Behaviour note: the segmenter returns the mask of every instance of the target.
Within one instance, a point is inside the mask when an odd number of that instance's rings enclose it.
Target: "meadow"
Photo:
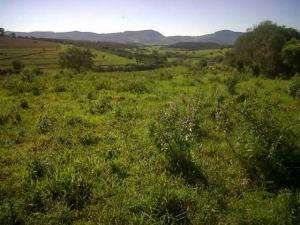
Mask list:
[[[262,76],[256,77],[246,72],[241,72],[221,62],[215,62],[202,68],[196,67],[189,63],[147,71],[127,72],[98,72],[88,71],[80,73],[62,69],[43,70],[38,73],[30,69],[31,62],[40,68],[42,62],[50,62],[63,46],[55,45],[44,52],[23,61],[29,68],[20,73],[0,77],[0,224],[117,224],[234,224],[239,225],[266,224],[295,225],[300,223],[299,161],[300,101],[293,93],[293,87],[299,83],[299,79],[272,79]],[[109,53],[97,52],[99,62],[107,64],[130,64],[132,59],[123,58]],[[225,54],[226,50],[205,50],[185,53],[204,56],[208,59]],[[0,46],[6,56],[22,54],[28,50]],[[179,50],[166,49],[174,54]],[[30,47],[30,53],[39,49]]]

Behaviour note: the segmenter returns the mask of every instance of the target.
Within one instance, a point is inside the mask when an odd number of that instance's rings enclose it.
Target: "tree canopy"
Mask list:
[[[271,77],[275,77],[282,73],[287,73],[287,68],[284,64],[282,57],[282,50],[286,43],[292,39],[300,39],[300,33],[292,28],[288,28],[284,26],[280,26],[270,21],[264,21],[258,25],[248,30],[246,34],[242,35],[236,42],[234,46],[233,51],[234,62],[237,67],[242,68],[249,68],[255,75],[262,74],[267,75]],[[283,53],[286,57],[288,49]]]
[[[4,28],[0,28],[0,36],[4,36],[5,30]]]
[[[59,59],[59,63],[62,68],[66,68],[75,70],[76,72],[80,72],[84,70],[87,70],[92,68],[94,63],[93,60],[95,56],[92,53],[89,49],[82,49],[77,47],[73,47],[68,49],[64,52],[60,53]]]

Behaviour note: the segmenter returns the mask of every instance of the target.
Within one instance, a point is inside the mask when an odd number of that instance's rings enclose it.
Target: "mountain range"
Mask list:
[[[199,36],[165,36],[158,32],[154,30],[143,30],[141,31],[128,31],[117,33],[97,34],[99,33],[87,32],[74,31],[68,32],[43,32],[39,31],[33,32],[14,32],[16,36],[25,37],[45,38],[58,39],[63,39],[79,41],[106,42],[127,43],[150,44],[164,44],[168,45],[183,42],[208,42],[222,44],[234,44],[237,38],[243,34],[242,32],[236,32],[228,30],[224,30],[220,31],[210,34]],[[8,34],[13,32],[7,32]]]

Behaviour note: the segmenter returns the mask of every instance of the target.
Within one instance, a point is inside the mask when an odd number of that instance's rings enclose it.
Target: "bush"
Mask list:
[[[93,132],[86,132],[80,136],[79,140],[81,144],[85,146],[89,146],[97,144],[99,140],[98,137],[93,134]]]
[[[249,29],[247,33],[241,36],[236,42],[234,46],[233,51],[234,56],[231,61],[237,68],[249,67],[252,71],[254,75],[262,74],[267,75],[271,77],[275,77],[282,73],[287,73],[286,67],[284,66],[282,61],[281,52],[284,46],[287,42],[293,38],[300,39],[300,33],[292,28],[287,28],[283,26],[279,26],[269,21],[266,21],[261,23],[257,26],[252,29]]]
[[[37,180],[44,177],[45,176],[47,172],[47,168],[46,165],[43,164],[39,161],[35,160],[33,161],[29,164],[27,169],[29,174],[30,178],[34,180]]]
[[[23,70],[25,66],[24,65],[21,61],[17,60],[13,60],[15,61],[12,61],[12,66],[13,70],[15,73],[19,73]]]
[[[135,93],[140,94],[149,93],[151,92],[149,87],[147,86],[146,85],[144,80],[144,82],[140,81],[139,82],[137,81],[133,81],[129,82],[128,86],[128,90]]]
[[[150,136],[157,147],[164,155],[167,161],[167,169],[173,174],[179,176],[183,178],[190,184],[202,184],[206,185],[207,181],[201,171],[193,161],[192,162],[191,150],[194,140],[194,130],[197,130],[197,124],[195,124],[193,120],[183,116],[182,112],[175,106],[172,106],[167,112],[163,113],[157,118],[157,122],[150,124],[149,130]]]
[[[287,71],[292,75],[297,74],[295,73],[300,73],[300,40],[294,39],[293,39],[289,41],[283,46],[282,52],[281,50],[281,55],[283,62],[283,64],[287,67]]]
[[[291,186],[299,187],[300,174],[297,166],[300,162],[300,157],[299,146],[297,146],[297,136],[295,132],[290,126],[285,118],[280,113],[281,109],[278,107],[278,103],[270,101],[263,100],[257,101],[259,100],[248,100],[239,105],[238,106],[235,123],[236,125],[234,132],[236,139],[236,153],[242,165],[245,169],[251,180],[256,183],[261,183],[273,188]]]
[[[95,114],[103,114],[111,110],[112,110],[111,97],[109,96],[105,96],[98,100],[95,100],[91,101],[90,106],[90,110],[89,108],[90,113]]]
[[[237,75],[233,75],[231,76],[225,80],[225,85],[227,88],[228,92],[232,95],[236,94],[235,86],[236,88],[236,86],[239,82],[239,77]]]
[[[42,134],[45,134],[53,130],[56,122],[56,118],[49,116],[46,114],[42,116],[41,116],[38,121],[37,126],[38,131]]]
[[[293,79],[290,84],[289,87],[289,93],[292,97],[296,98],[300,98],[300,77],[299,75],[294,78]]]
[[[201,71],[207,68],[208,66],[208,60],[204,58],[203,58],[199,60],[194,67],[195,69],[196,70]]]
[[[64,52],[60,53],[59,58],[59,63],[62,69],[63,68],[72,69],[79,73],[84,70],[88,70],[93,68],[93,60],[95,57],[89,49],[82,49],[77,47],[73,47],[68,49]]]

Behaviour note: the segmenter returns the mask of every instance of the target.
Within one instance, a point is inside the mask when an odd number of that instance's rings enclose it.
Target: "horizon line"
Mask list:
[[[166,35],[161,32],[154,29],[144,29],[140,30],[126,30],[117,32],[99,33],[92,31],[82,31],[78,30],[64,31],[42,30],[26,31],[15,31],[7,30],[4,32],[19,33],[29,33],[40,32],[47,33],[45,32],[58,33],[69,33],[74,32],[87,33],[91,33],[100,35],[111,34],[116,34],[128,32],[135,32],[148,31],[152,31],[157,32],[164,36],[164,37],[183,36],[187,36],[194,37],[207,35],[217,33],[215,32],[227,31],[243,33],[245,33],[246,32],[227,29],[223,29],[214,31],[214,32],[202,34],[194,35],[174,34],[176,35]]]

